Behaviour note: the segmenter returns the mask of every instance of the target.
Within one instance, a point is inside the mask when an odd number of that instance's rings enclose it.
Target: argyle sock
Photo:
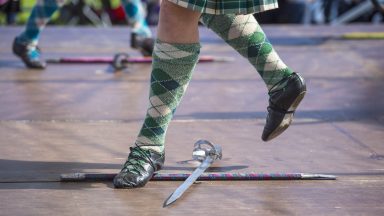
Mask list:
[[[216,33],[244,57],[248,59],[261,76],[267,86],[270,90],[275,84],[284,85],[284,83],[280,84],[279,81],[293,73],[293,71],[285,65],[273,48],[260,26],[252,15],[215,15],[203,14],[201,20],[205,25]]]
[[[197,62],[200,49],[200,43],[184,44],[175,44],[165,43],[157,40],[154,47],[152,70],[150,88],[149,105],[144,123],[138,136],[135,144],[143,149],[151,149],[157,152],[163,152],[165,136],[168,126],[179,103],[188,85],[192,75],[192,73]]]
[[[142,3],[141,0],[122,0],[122,3],[125,10],[126,16],[132,28],[132,32],[135,33],[140,36],[146,38],[151,38],[152,34],[150,29],[147,23],[145,18],[146,14]]]
[[[25,31],[23,32],[17,37],[20,42],[32,44],[37,44],[40,33],[49,21],[51,17],[63,4],[65,0],[38,0],[31,13],[27,22]]]

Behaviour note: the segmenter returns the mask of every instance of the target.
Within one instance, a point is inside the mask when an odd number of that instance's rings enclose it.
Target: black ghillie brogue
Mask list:
[[[142,37],[136,34],[137,33],[132,33],[131,36],[131,47],[135,49],[139,49],[142,54],[142,55],[147,57],[152,55],[154,48],[154,44],[155,42],[153,38]]]
[[[268,110],[268,114],[262,136],[262,141],[268,141],[276,137],[282,133],[288,128],[291,123],[296,109],[302,100],[306,92],[306,85],[304,79],[297,73],[293,73],[285,78],[284,78],[273,86],[268,93],[270,97],[269,102]]]
[[[28,68],[37,69],[45,69],[46,65],[45,61],[41,59],[41,52],[39,48],[36,45],[25,43],[20,40],[16,37],[13,42],[13,47],[12,45],[13,52],[16,56],[20,57],[20,58]]]
[[[156,152],[150,149],[144,149],[138,146],[130,148],[130,153],[127,160],[119,174],[116,175],[113,181],[115,188],[132,188],[143,187],[152,177],[155,172],[161,169],[164,163],[165,159],[165,154]]]

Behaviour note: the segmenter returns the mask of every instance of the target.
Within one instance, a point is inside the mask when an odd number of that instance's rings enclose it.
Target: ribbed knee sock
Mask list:
[[[273,48],[260,26],[252,15],[215,15],[203,14],[201,20],[205,25],[216,33],[244,57],[248,59],[249,61],[259,73],[262,78],[269,89],[285,77],[291,74],[293,71],[285,65]]]

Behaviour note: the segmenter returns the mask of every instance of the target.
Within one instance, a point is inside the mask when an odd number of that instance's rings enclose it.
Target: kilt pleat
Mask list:
[[[251,14],[265,11],[273,9],[278,8],[278,4],[277,0],[167,0],[174,3],[182,7],[195,11],[202,13],[213,14],[217,15],[224,14]]]

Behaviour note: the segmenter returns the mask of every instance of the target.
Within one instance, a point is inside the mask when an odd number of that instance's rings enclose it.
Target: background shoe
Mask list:
[[[288,128],[291,123],[296,109],[303,98],[306,92],[306,85],[304,80],[298,73],[294,73],[289,76],[283,79],[272,87],[268,94],[270,95],[268,111],[268,115],[266,120],[266,124],[263,131],[262,138],[263,141],[268,141],[278,136]]]
[[[137,146],[130,149],[130,153],[127,160],[119,174],[116,175],[113,181],[115,188],[133,188],[142,187],[151,179],[153,175],[156,171],[160,170],[164,163],[165,159],[165,154],[156,152],[152,150],[143,149]]]
[[[154,47],[154,42],[155,42],[153,38],[148,38],[142,37],[136,34],[137,33],[132,33],[131,36],[131,47],[135,49],[139,49],[143,56],[152,56],[153,51]]]
[[[38,47],[32,44],[30,44],[23,42],[16,37],[14,40],[13,45],[13,53],[17,56],[21,58],[21,59],[28,68],[39,69],[43,69],[46,67],[46,63],[41,58],[41,53]]]

